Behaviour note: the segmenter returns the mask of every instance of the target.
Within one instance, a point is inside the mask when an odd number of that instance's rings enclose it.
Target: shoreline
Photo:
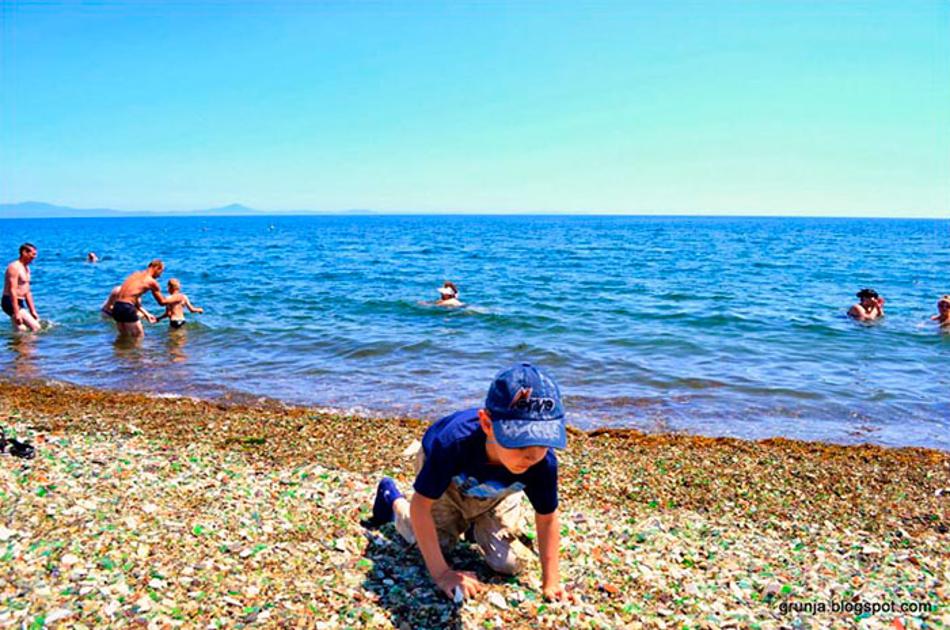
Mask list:
[[[265,395],[258,395],[247,391],[226,389],[225,394],[214,396],[184,393],[141,390],[126,390],[41,377],[19,377],[1,376],[0,388],[11,386],[15,387],[87,390],[117,396],[128,395],[160,400],[185,400],[195,403],[204,403],[215,407],[232,408],[287,410],[304,410],[308,413],[323,416],[336,416],[381,422],[404,421],[430,423],[442,416],[436,412],[423,418],[409,413],[391,414],[378,409],[355,406],[348,408],[289,401]],[[888,450],[919,450],[950,454],[950,449],[944,449],[937,446],[883,444],[859,441],[860,429],[852,431],[852,440],[838,440],[781,436],[751,437],[697,433],[687,429],[671,429],[659,427],[654,430],[613,424],[600,424],[590,427],[577,426],[568,424],[568,430],[580,435],[609,435],[676,436],[696,438],[700,440],[732,440],[743,443],[759,443],[777,441],[804,444],[818,444],[847,448],[880,448]]]
[[[841,445],[780,439],[756,441],[678,434],[646,434],[633,429],[570,430],[568,449],[561,454],[562,578],[578,602],[546,605],[536,598],[537,565],[513,582],[493,577],[462,544],[453,560],[491,581],[490,593],[459,608],[435,593],[414,549],[404,546],[389,526],[374,531],[362,528],[378,477],[391,473],[405,489],[411,485],[411,461],[399,455],[429,424],[423,420],[365,418],[279,404],[255,406],[97,390],[82,386],[0,383],[0,422],[37,446],[37,458],[28,462],[1,455],[0,572],[7,580],[0,602],[0,624],[43,621],[93,626],[135,624],[256,626],[389,627],[553,627],[570,623],[615,627],[750,626],[773,627],[803,623],[852,625],[856,615],[789,610],[798,604],[845,600],[946,603],[950,566],[950,459],[950,453],[931,449]],[[945,606],[919,614],[878,613],[867,618],[872,627],[900,618],[906,627],[950,622]]]

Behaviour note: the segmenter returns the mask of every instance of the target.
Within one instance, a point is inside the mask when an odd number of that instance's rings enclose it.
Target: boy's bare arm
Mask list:
[[[417,544],[425,562],[427,568],[437,586],[449,597],[453,597],[456,587],[460,588],[464,596],[472,596],[478,594],[485,586],[470,572],[455,571],[448,565],[441,551],[435,524],[432,514],[432,506],[434,501],[417,492],[413,495],[410,505],[410,516]]]
[[[190,301],[190,299],[186,296],[184,296],[184,305],[188,308],[189,312],[195,313],[199,313],[199,314],[203,313],[203,308],[194,306]]]
[[[560,535],[560,527],[557,509],[551,513],[546,515],[536,514],[535,520],[542,572],[542,592],[544,597],[550,599],[563,599],[568,596],[561,585],[559,567]]]
[[[445,560],[438,542],[438,538],[434,521],[431,511],[433,500],[418,493],[413,494],[410,506],[410,515],[414,533],[420,550],[422,554],[427,568],[434,579],[450,568]]]

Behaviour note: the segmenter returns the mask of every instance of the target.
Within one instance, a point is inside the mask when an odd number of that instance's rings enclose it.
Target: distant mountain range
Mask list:
[[[0,218],[64,218],[178,216],[251,216],[329,214],[376,214],[373,210],[356,209],[334,212],[327,212],[307,210],[266,211],[255,209],[236,203],[220,207],[187,211],[126,211],[104,208],[76,208],[32,201],[0,204]]]

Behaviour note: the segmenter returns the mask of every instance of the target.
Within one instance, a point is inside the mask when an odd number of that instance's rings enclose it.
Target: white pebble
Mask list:
[[[491,591],[488,595],[488,601],[493,605],[501,609],[508,609],[508,604],[505,598],[502,594],[497,591]]]

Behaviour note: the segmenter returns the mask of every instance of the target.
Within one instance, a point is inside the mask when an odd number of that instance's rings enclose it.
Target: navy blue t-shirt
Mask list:
[[[549,449],[545,458],[521,474],[514,474],[502,465],[488,463],[486,448],[486,436],[479,423],[477,408],[458,412],[441,419],[427,429],[422,441],[425,457],[425,462],[414,483],[415,491],[432,500],[438,500],[454,480],[463,496],[484,499],[495,499],[523,490],[537,513],[542,515],[554,512],[558,506],[557,481],[557,460],[553,449]]]

